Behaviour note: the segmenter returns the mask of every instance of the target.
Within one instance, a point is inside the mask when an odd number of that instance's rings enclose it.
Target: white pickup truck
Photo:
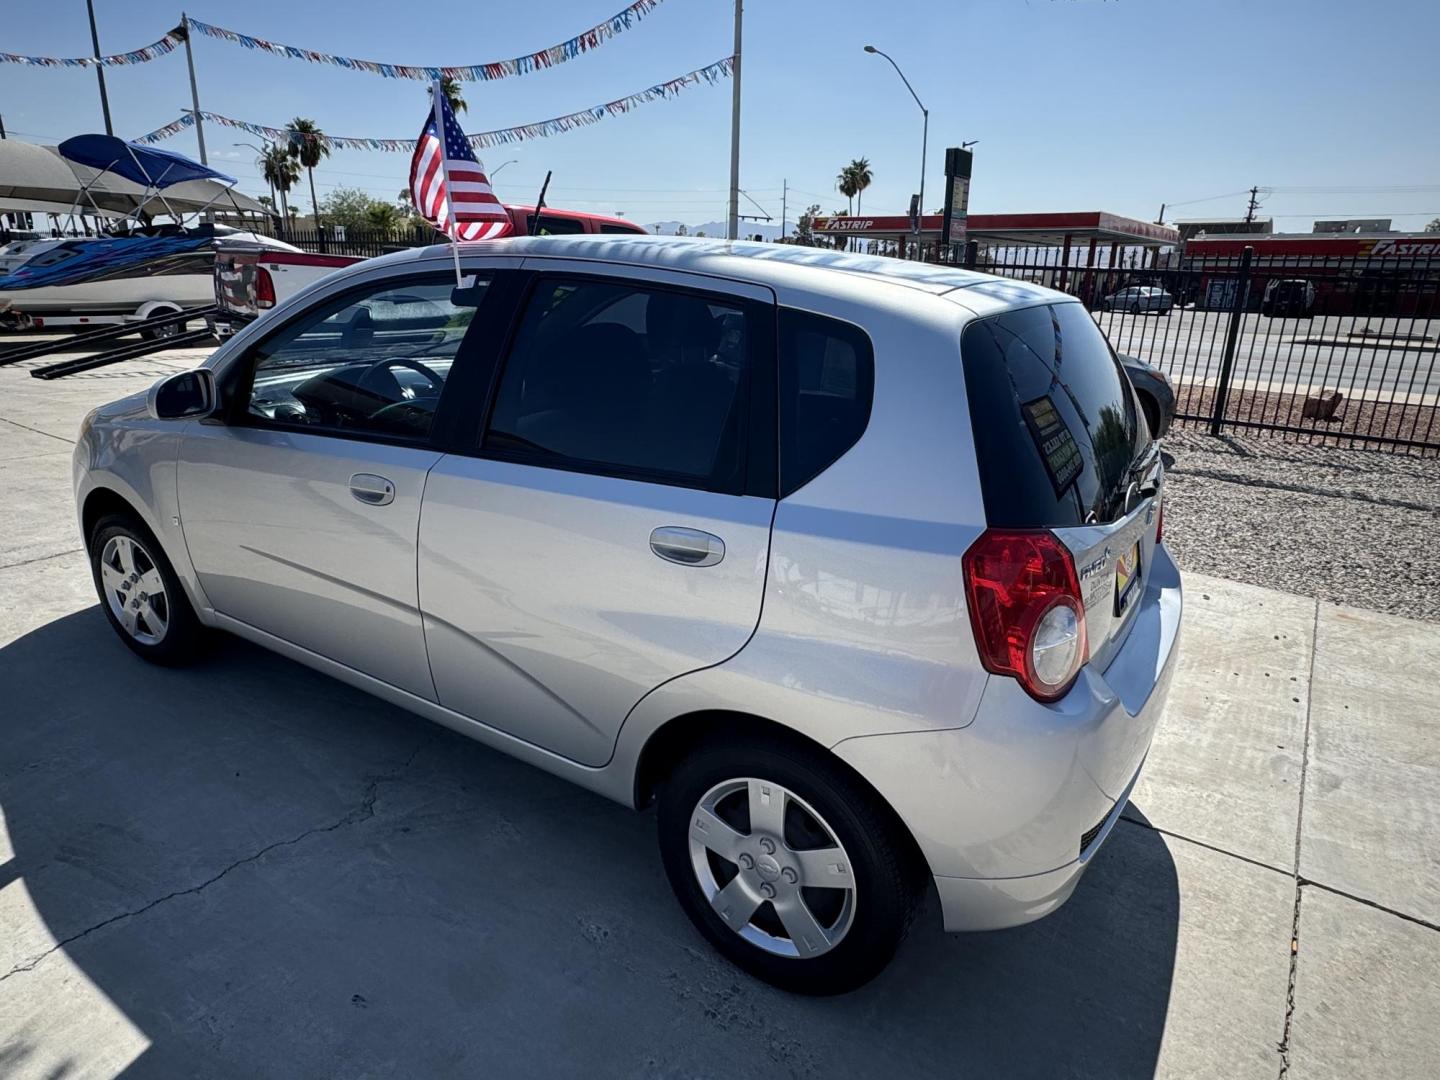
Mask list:
[[[217,337],[224,339],[277,304],[338,269],[360,261],[359,257],[277,251],[257,245],[232,244],[217,252],[214,273],[216,313],[212,318],[212,329]]]

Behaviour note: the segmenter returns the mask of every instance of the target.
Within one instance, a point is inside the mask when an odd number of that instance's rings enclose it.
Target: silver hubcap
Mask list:
[[[149,553],[131,537],[120,535],[109,539],[101,552],[100,569],[105,597],[112,613],[128,635],[140,643],[151,645],[157,644],[164,638],[168,628],[170,609],[162,577]]]
[[[824,819],[799,797],[778,784],[753,778],[739,778],[719,783],[700,799],[692,815],[689,842],[692,867],[703,892],[724,922],[744,939],[772,954],[802,958],[817,957],[838,945],[853,924],[855,912],[855,884],[849,857]]]

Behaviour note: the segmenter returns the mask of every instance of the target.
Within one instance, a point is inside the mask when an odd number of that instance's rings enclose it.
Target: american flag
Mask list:
[[[445,97],[436,84],[432,91],[440,100],[445,132],[443,142],[439,137],[433,108],[420,136],[411,164],[410,189],[414,205],[423,217],[456,240],[476,240],[500,237],[511,231],[511,222],[507,212],[495,195],[481,165],[477,160]]]

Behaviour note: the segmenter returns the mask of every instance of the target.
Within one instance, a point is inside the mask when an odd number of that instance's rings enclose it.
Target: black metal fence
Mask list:
[[[446,238],[427,225],[407,226],[391,230],[355,229],[277,227],[276,223],[268,223],[255,231],[289,242],[307,252],[368,258],[399,250],[443,242]]]
[[[1433,455],[1440,450],[1440,257],[1260,258],[1249,247],[1240,256],[1177,258],[1158,266],[1135,265],[1067,266],[1037,258],[1037,248],[976,251],[972,246],[965,261],[979,270],[1038,283],[1076,295],[1085,303],[1117,351],[1145,359],[1168,374],[1176,388],[1178,421],[1206,427],[1213,435],[1236,430],[1262,432],[1300,440]]]

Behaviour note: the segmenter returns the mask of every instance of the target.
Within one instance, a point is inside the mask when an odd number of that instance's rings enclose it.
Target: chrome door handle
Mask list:
[[[391,481],[378,475],[366,473],[358,473],[351,476],[349,483],[349,490],[354,498],[369,505],[382,506],[394,502],[395,486]]]
[[[703,567],[718,564],[724,557],[725,545],[718,536],[695,529],[673,526],[655,528],[650,535],[650,548],[658,557],[681,565]]]

